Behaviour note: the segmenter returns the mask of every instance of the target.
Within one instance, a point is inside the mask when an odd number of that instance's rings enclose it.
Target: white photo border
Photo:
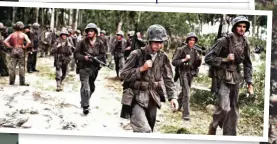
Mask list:
[[[272,11],[250,10],[241,10],[219,9],[188,8],[168,7],[142,6],[106,5],[97,5],[99,4],[87,5],[81,4],[47,3],[23,2],[0,2],[0,7],[31,7],[54,8],[81,9],[107,10],[114,10],[137,11],[167,12],[195,13],[199,13],[220,14],[229,14],[252,15],[267,15],[267,31],[266,54],[266,62],[265,85],[264,112],[264,122],[263,137],[251,136],[237,136],[201,135],[179,134],[172,134],[142,133],[124,133],[126,132],[119,133],[115,133],[105,132],[107,133],[91,132],[72,131],[66,130],[52,130],[24,129],[4,128],[0,128],[0,132],[7,133],[35,134],[52,135],[62,135],[81,136],[85,136],[112,137],[146,138],[169,139],[179,139],[202,140],[209,140],[232,141],[238,141],[255,142],[268,141],[268,131],[269,109],[270,81],[271,52],[272,26]]]

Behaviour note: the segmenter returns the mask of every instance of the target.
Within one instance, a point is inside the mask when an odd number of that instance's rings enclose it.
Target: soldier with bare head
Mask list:
[[[10,57],[11,57],[10,76],[10,85],[14,85],[15,81],[16,67],[18,64],[19,68],[19,77],[20,85],[30,86],[28,85],[30,84],[25,83],[25,54],[24,49],[28,48],[31,43],[31,42],[27,35],[23,33],[24,28],[24,24],[20,21],[18,21],[14,26],[15,32],[9,35],[9,37],[5,39],[4,43],[7,47],[12,49]],[[24,45],[24,40],[26,41],[26,45]]]

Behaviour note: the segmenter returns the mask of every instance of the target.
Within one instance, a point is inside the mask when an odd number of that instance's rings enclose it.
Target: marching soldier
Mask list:
[[[86,54],[87,53],[96,58],[102,61],[104,61],[105,57],[106,54],[104,49],[104,45],[100,38],[96,35],[98,35],[98,31],[97,27],[94,23],[90,23],[86,26],[85,30],[87,37],[81,40],[79,44],[77,46],[75,53],[75,60],[78,60],[77,65],[80,77],[81,83],[81,107],[83,108],[83,112],[86,116],[89,112],[89,108],[90,104],[89,102],[92,94],[94,93],[95,89],[95,81],[97,77],[98,73],[100,69],[100,65],[99,63],[95,61]]]
[[[119,73],[123,67],[125,59],[124,61],[124,53],[126,46],[126,40],[124,38],[124,33],[121,31],[120,31],[116,34],[117,36],[116,41],[115,39],[112,45],[111,52],[114,58],[115,65],[117,77],[119,78]]]
[[[240,64],[243,63],[244,79],[248,85],[248,92],[252,95],[254,94],[252,80],[252,63],[250,59],[250,49],[249,45],[245,36],[244,37],[245,32],[249,31],[250,23],[246,17],[242,16],[237,16],[239,17],[234,18],[232,22],[233,25],[231,34],[225,37],[220,38],[214,46],[210,50],[207,54],[205,58],[205,62],[213,68],[212,78],[216,78],[216,82],[213,87],[215,88],[215,93],[218,99],[218,107],[215,112],[213,116],[213,120],[210,125],[208,135],[216,135],[216,129],[219,125],[223,130],[223,135],[237,135],[237,126],[239,114],[238,98],[239,88],[239,83],[242,77],[240,73]]]
[[[198,38],[195,33],[192,32],[188,34],[185,42],[186,44],[185,46],[178,48],[173,58],[172,65],[176,67],[178,67],[178,71],[180,75],[180,84],[182,88],[182,90],[180,94],[179,95],[178,102],[180,106],[179,108],[183,107],[183,119],[186,120],[190,120],[190,108],[189,104],[190,94],[190,89],[193,78],[198,72],[199,66],[201,65],[202,59],[201,55],[194,49],[194,47],[198,40]]]
[[[52,40],[52,36],[51,32],[50,27],[48,24],[46,27],[46,31],[45,31],[42,33],[40,41],[41,45],[41,56],[39,57],[44,57],[48,56],[48,54],[51,48]]]
[[[28,85],[30,84],[25,83],[25,56],[24,49],[28,48],[31,43],[31,42],[27,35],[22,32],[24,28],[24,24],[20,21],[18,21],[14,26],[15,32],[9,35],[9,37],[5,39],[4,43],[7,47],[12,49],[11,52],[11,58],[10,77],[10,85],[14,85],[15,80],[15,76],[16,66],[19,65],[19,75],[20,85],[30,86]],[[26,45],[24,45],[24,40],[28,41]]]
[[[56,91],[58,91],[58,92],[63,90],[62,85],[62,83],[65,78],[67,74],[67,68],[69,63],[71,59],[70,57],[72,54],[72,45],[69,41],[68,36],[69,35],[67,31],[65,29],[60,32],[60,38],[58,38],[51,52],[54,56],[54,65],[56,68],[56,79],[57,87]]]
[[[74,36],[73,31],[72,29],[68,29],[68,34],[69,32],[68,38],[70,42],[72,45],[72,52],[74,52],[76,48],[77,44],[77,38]],[[72,59],[70,63],[70,71],[74,71],[75,69],[75,61],[73,56],[72,55]]]
[[[128,86],[123,93],[122,104],[126,105],[131,107],[130,115],[131,115],[130,121],[134,132],[147,133],[153,132],[156,120],[157,108],[161,108],[161,102],[165,102],[164,91],[163,93],[162,85],[165,84],[168,99],[171,103],[175,111],[178,109],[178,105],[176,91],[175,86],[173,80],[173,74],[171,65],[167,55],[161,50],[163,43],[167,38],[165,28],[160,25],[155,24],[149,27],[147,31],[149,44],[145,48],[139,49],[132,51],[130,55],[127,59],[125,64],[122,70],[121,77]]]

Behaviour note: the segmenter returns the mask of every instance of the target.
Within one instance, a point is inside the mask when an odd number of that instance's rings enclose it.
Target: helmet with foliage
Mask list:
[[[148,28],[147,33],[147,40],[150,41],[158,41],[162,42],[167,40],[168,39],[166,29],[162,26],[157,24],[153,24],[155,25],[152,25]]]
[[[235,31],[236,26],[240,23],[245,23],[246,25],[246,31],[249,31],[250,25],[250,23],[248,19],[244,16],[239,16],[235,18],[232,20],[232,26],[233,24],[232,28],[232,32],[236,32]]]

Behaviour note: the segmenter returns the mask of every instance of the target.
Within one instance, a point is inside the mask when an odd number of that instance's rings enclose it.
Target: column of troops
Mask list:
[[[165,95],[167,95],[167,99],[171,104],[174,111],[182,111],[182,119],[186,121],[190,121],[190,90],[193,79],[199,72],[199,67],[201,66],[203,54],[197,46],[198,38],[196,34],[192,32],[188,33],[184,42],[176,50],[171,61],[166,53],[162,50],[169,37],[164,27],[157,24],[152,25],[147,29],[146,38],[141,32],[133,31],[129,31],[126,39],[123,31],[118,31],[115,36],[107,36],[106,32],[93,23],[88,23],[81,34],[80,30],[74,31],[70,28],[63,28],[59,31],[52,31],[48,25],[42,33],[39,24],[28,25],[24,26],[23,22],[17,22],[14,26],[14,32],[9,34],[6,27],[0,24],[1,34],[1,76],[10,76],[10,83],[12,86],[15,82],[15,68],[19,65],[19,75],[20,85],[28,85],[25,81],[25,63],[27,63],[27,72],[39,72],[36,68],[37,54],[40,50],[40,57],[52,55],[54,58],[54,65],[56,69],[56,73],[57,91],[62,91],[63,81],[66,77],[69,68],[76,71],[80,77],[81,87],[80,92],[81,96],[81,100],[80,104],[83,110],[83,115],[88,115],[90,111],[90,99],[95,90],[95,81],[99,71],[103,66],[111,64],[113,60],[115,64],[116,75],[122,82],[123,89],[121,118],[129,119],[134,132],[147,133],[153,132],[156,120],[156,110],[161,108],[161,103],[166,101]],[[250,29],[250,23],[246,17],[238,16],[233,21],[232,33],[221,38],[206,52],[204,62],[210,66],[210,76],[213,81],[212,92],[216,94],[218,99],[218,106],[213,116],[213,120],[210,125],[208,134],[215,135],[217,126],[223,128],[223,135],[236,135],[239,113],[238,100],[239,84],[243,78],[248,85],[248,92],[253,95],[252,72],[252,64],[250,58],[250,50],[248,41],[244,34]],[[175,66],[175,70],[178,75],[175,80],[179,79],[182,89],[180,94],[177,94],[173,74],[172,65]],[[240,68],[240,64],[243,64],[244,75],[241,77]],[[107,61],[109,53],[112,57],[112,60]]]

